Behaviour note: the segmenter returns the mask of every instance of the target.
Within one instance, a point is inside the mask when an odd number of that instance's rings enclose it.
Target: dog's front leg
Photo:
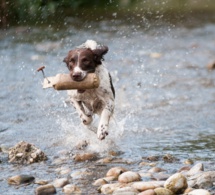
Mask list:
[[[112,116],[114,109],[114,103],[111,99],[106,105],[101,114],[101,118],[99,124],[97,134],[98,138],[101,140],[105,139],[105,138],[108,134],[108,129],[110,117]]]
[[[92,121],[93,120],[91,115],[87,115],[85,112],[84,108],[81,101],[78,101],[71,99],[71,101],[73,105],[77,111],[84,125],[89,125]]]

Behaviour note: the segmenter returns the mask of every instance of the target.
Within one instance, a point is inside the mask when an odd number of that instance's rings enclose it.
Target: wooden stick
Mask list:
[[[80,82],[74,81],[72,80],[69,74],[58,74],[54,77],[49,77],[45,79],[44,80],[43,84],[43,88],[48,88],[52,87],[57,90],[63,90],[80,89],[89,89],[98,88],[100,83],[99,79],[95,73],[89,73],[83,81],[78,81]]]

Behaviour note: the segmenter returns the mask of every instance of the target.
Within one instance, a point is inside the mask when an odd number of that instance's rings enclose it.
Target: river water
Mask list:
[[[7,185],[7,178],[17,174],[30,174],[40,179],[52,180],[61,176],[55,170],[61,166],[53,164],[54,159],[60,156],[64,161],[63,165],[70,168],[71,172],[89,169],[94,163],[76,163],[62,151],[68,151],[72,152],[75,145],[83,140],[89,141],[88,151],[99,153],[101,157],[105,157],[111,149],[122,152],[120,157],[136,163],[129,165],[131,169],[136,170],[141,159],[148,156],[156,155],[171,154],[179,159],[179,163],[167,164],[160,162],[161,166],[173,172],[180,167],[185,159],[192,159],[196,162],[203,162],[208,169],[214,169],[215,149],[215,71],[209,71],[205,66],[215,60],[215,23],[210,22],[202,23],[194,22],[198,25],[187,25],[143,20],[133,24],[124,22],[120,19],[104,20],[97,22],[85,22],[72,18],[67,18],[62,28],[56,28],[50,25],[45,27],[14,27],[0,32],[0,64],[1,68],[0,75],[0,147],[8,149],[23,140],[32,143],[43,150],[50,159],[45,163],[39,163],[27,166],[12,165],[8,163],[5,154],[1,153],[0,174],[0,194],[32,194],[37,185],[15,188]],[[45,73],[49,76],[67,72],[66,66],[62,61],[69,50],[86,41],[88,39],[92,39],[109,46],[109,52],[105,57],[105,64],[111,73],[116,92],[116,101],[115,114],[111,121],[109,135],[105,141],[99,141],[95,133],[83,127],[74,109],[67,102],[67,95],[65,91],[56,91],[52,89],[42,89],[42,74],[35,71],[41,66],[46,66]],[[91,184],[93,180],[84,183],[74,179],[74,182],[95,194],[95,189]],[[95,126],[99,119],[95,119]]]

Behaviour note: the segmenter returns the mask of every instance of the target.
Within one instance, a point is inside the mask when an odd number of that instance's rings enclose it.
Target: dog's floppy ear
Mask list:
[[[98,63],[98,65],[102,63],[100,62],[105,59],[103,59],[103,55],[105,55],[108,51],[108,47],[106,46],[101,46],[100,48],[92,50],[92,51],[94,54],[94,59],[97,65]]]
[[[68,63],[68,56],[64,58],[63,63],[64,61],[67,65]]]

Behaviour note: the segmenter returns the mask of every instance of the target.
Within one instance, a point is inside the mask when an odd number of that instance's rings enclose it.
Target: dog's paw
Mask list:
[[[91,122],[93,121],[93,119],[91,115],[85,116],[87,115],[83,115],[82,114],[81,119],[84,125],[88,125],[92,123]]]
[[[102,140],[105,139],[105,138],[108,134],[108,129],[107,125],[103,125],[103,123],[98,129],[97,133],[98,139]]]

